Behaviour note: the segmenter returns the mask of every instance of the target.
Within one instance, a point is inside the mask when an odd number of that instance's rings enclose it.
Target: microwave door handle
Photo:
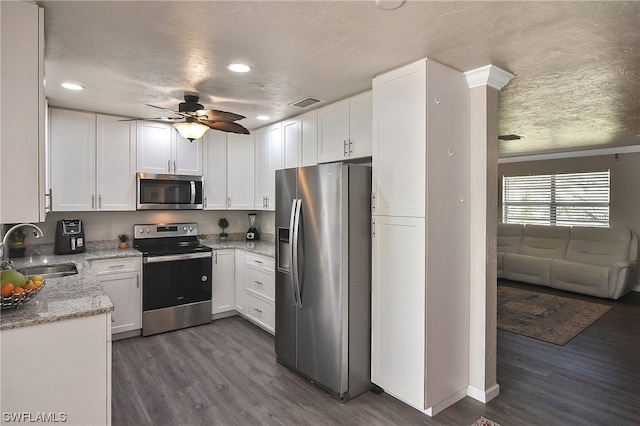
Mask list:
[[[195,181],[191,180],[190,182],[191,194],[190,200],[190,204],[195,204],[196,194],[196,188]]]

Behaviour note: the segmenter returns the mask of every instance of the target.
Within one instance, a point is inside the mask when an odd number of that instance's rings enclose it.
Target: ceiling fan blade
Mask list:
[[[219,122],[201,119],[199,121],[213,129],[222,131],[227,132],[241,134],[250,134],[249,130],[239,124],[233,122],[219,121]]]
[[[182,117],[183,118],[193,117],[193,113],[183,112],[172,110],[167,108],[159,107],[154,105],[148,104],[144,104],[146,105],[163,111],[170,112],[177,115]]]
[[[174,117],[170,117],[164,116],[165,117],[160,117],[142,118],[138,118],[120,119],[117,121],[130,121],[149,120],[157,120],[166,121],[183,120],[186,118],[181,116]]]
[[[218,122],[231,122],[240,120],[246,118],[244,116],[230,112],[217,110],[199,110],[195,112],[196,116],[202,119]]]

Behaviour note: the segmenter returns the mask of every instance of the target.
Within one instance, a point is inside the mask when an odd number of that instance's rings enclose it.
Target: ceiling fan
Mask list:
[[[226,132],[241,134],[250,134],[249,130],[234,121],[245,118],[244,116],[230,112],[217,110],[205,110],[202,104],[198,103],[200,97],[196,95],[184,95],[185,102],[180,103],[177,111],[153,105],[145,104],[148,106],[175,114],[178,116],[157,118],[155,119],[184,120],[173,125],[183,137],[191,141],[201,138],[209,128]]]

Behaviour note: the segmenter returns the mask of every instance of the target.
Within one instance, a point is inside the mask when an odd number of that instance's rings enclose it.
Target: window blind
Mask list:
[[[503,176],[503,223],[522,223],[563,226],[579,225],[609,227],[610,177],[610,170],[594,172],[540,175],[526,176]]]

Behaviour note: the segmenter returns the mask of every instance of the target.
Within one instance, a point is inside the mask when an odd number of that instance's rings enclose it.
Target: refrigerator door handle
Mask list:
[[[296,289],[297,267],[297,245],[296,240],[297,234],[295,230],[295,219],[296,215],[297,199],[294,198],[292,202],[290,217],[290,223],[289,228],[292,233],[289,246],[290,248],[291,270],[291,282],[293,289],[294,300],[294,304],[296,307],[299,305],[298,300],[298,294]]]
[[[302,308],[301,291],[298,267],[298,254],[299,234],[300,216],[302,200],[297,198],[295,201],[295,211],[293,228],[292,261],[292,275],[294,286],[294,292],[298,308]]]

